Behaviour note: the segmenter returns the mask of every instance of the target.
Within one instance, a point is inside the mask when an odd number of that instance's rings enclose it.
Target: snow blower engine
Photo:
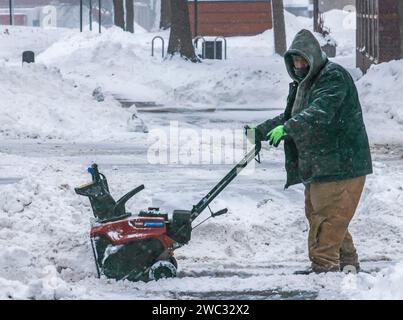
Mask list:
[[[142,184],[129,192],[117,201],[111,196],[106,176],[99,172],[97,164],[93,164],[88,170],[92,177],[92,182],[74,189],[76,193],[89,198],[95,219],[91,227],[90,236],[98,277],[102,275],[118,280],[141,281],[157,280],[161,278],[176,277],[177,263],[174,257],[174,250],[188,243],[191,238],[191,233],[193,229],[210,218],[227,213],[228,209],[223,209],[217,212],[212,212],[209,205],[218,194],[232,181],[247,164],[255,159],[260,163],[259,154],[262,145],[257,144],[217,185],[190,210],[174,210],[170,220],[168,214],[161,212],[159,208],[151,207],[146,210],[142,210],[135,216],[125,210],[125,203],[136,194],[145,188]],[[192,228],[192,223],[208,206],[212,215]]]

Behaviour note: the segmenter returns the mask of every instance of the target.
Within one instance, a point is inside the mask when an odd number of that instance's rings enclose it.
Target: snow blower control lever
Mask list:
[[[191,232],[196,226],[192,228],[192,222],[208,207],[211,213],[209,217],[197,225],[199,225],[208,219],[227,213],[228,209],[223,209],[216,212],[212,212],[209,205],[217,196],[249,163],[255,159],[260,163],[259,154],[261,147],[260,142],[204,197],[190,210],[174,210],[170,220],[168,214],[155,207],[151,207],[146,210],[142,210],[136,215],[126,212],[125,203],[138,192],[144,189],[144,185],[138,186],[119,199],[115,201],[110,193],[106,177],[98,171],[98,164],[93,164],[88,170],[92,177],[91,183],[75,188],[76,193],[89,198],[93,213],[97,222],[91,226],[90,237],[98,276],[104,276],[118,280],[143,281],[156,280],[160,278],[176,276],[177,263],[174,257],[174,250],[189,242],[191,237]]]

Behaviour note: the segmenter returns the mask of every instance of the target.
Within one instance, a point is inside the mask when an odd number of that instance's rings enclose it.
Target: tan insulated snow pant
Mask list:
[[[348,230],[348,226],[353,216],[358,205],[365,181],[365,176],[356,178],[326,183],[313,183],[305,187],[305,211],[310,227],[308,239],[309,255],[314,270],[319,271],[338,271],[341,265],[351,264],[358,265],[358,257],[354,246],[352,237]]]

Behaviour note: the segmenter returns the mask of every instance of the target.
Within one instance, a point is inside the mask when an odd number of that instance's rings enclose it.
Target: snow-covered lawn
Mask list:
[[[133,187],[144,183],[147,188],[128,204],[133,213],[149,206],[159,206],[169,212],[173,209],[189,209],[231,168],[231,164],[152,164],[148,155],[156,132],[170,133],[171,121],[177,121],[179,126],[200,136],[205,129],[217,130],[227,137],[233,135],[238,156],[242,156],[241,140],[243,124],[260,122],[281,112],[285,105],[289,79],[281,57],[273,54],[272,30],[254,37],[228,38],[228,60],[192,64],[178,59],[162,60],[157,49],[154,57],[150,56],[152,38],[158,34],[168,40],[168,32],[148,33],[140,30],[133,35],[114,28],[102,33],[79,33],[75,30],[46,30],[31,28],[8,28],[10,34],[3,34],[4,27],[0,27],[0,46],[4,49],[0,56],[0,237],[0,298],[68,299],[217,298],[233,297],[248,298],[403,298],[403,291],[397,286],[403,279],[403,215],[402,210],[403,173],[402,118],[399,104],[403,99],[403,93],[397,85],[403,81],[403,61],[395,61],[374,67],[363,77],[354,66],[354,31],[342,27],[349,14],[335,10],[329,18],[340,53],[334,60],[347,67],[356,78],[373,152],[374,174],[368,177],[360,206],[350,227],[364,268],[375,272],[353,276],[337,274],[298,276],[291,272],[307,267],[307,225],[303,211],[303,188],[299,186],[283,191],[285,175],[282,150],[264,146],[262,161],[253,172],[239,177],[218,197],[213,206],[217,210],[228,206],[230,214],[216,218],[196,229],[189,244],[175,252],[180,266],[178,278],[146,283],[119,282],[97,278],[88,236],[91,214],[88,200],[75,195],[73,188],[89,180],[85,168],[96,161],[108,178],[113,194],[118,197]],[[288,44],[301,28],[310,28],[311,20],[286,14]],[[146,112],[147,108],[122,108],[115,96],[137,102],[155,102],[160,112]],[[21,67],[20,52],[31,48],[38,53],[36,64]],[[195,147],[188,135],[179,136],[180,154],[188,152],[184,146]],[[149,134],[132,127],[142,121],[148,126]],[[104,98],[97,100],[93,93],[97,88]],[[133,113],[142,118],[131,119]],[[207,211],[199,219],[207,218]]]

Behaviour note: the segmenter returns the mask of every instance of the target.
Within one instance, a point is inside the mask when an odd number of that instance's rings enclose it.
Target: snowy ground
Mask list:
[[[168,32],[149,33],[139,30],[133,35],[112,29],[100,35],[93,33],[80,34],[73,30],[48,30],[25,28],[9,28],[9,34],[4,34],[4,27],[0,27],[0,47],[5,48],[0,57],[0,68],[3,76],[0,83],[0,298],[66,299],[219,298],[265,299],[294,298],[348,299],[355,298],[403,298],[403,291],[397,286],[403,279],[403,223],[401,210],[403,183],[402,115],[397,106],[403,97],[397,85],[403,80],[403,61],[395,61],[372,68],[364,77],[354,67],[354,32],[348,28],[349,13],[330,12],[328,22],[339,45],[336,61],[347,67],[356,78],[373,152],[374,174],[368,177],[361,204],[351,226],[363,267],[374,272],[351,277],[340,274],[297,276],[291,272],[307,267],[307,226],[303,212],[303,190],[301,185],[284,191],[283,150],[264,147],[261,164],[256,165],[255,171],[237,178],[218,198],[212,206],[216,209],[228,207],[230,214],[216,218],[196,229],[189,244],[175,252],[180,266],[178,278],[148,283],[117,282],[106,279],[97,279],[88,237],[91,214],[88,201],[74,194],[74,187],[88,181],[87,166],[96,161],[108,178],[113,194],[117,197],[143,182],[147,188],[128,204],[133,213],[148,206],[159,206],[167,210],[190,208],[231,168],[231,164],[194,164],[177,163],[157,164],[150,160],[150,146],[155,143],[156,134],[169,133],[171,121],[177,121],[180,129],[179,146],[180,160],[186,159],[186,152],[203,150],[200,155],[216,155],[219,149],[205,150],[206,145],[197,140],[206,129],[216,130],[227,138],[233,135],[235,143],[226,142],[231,149],[235,144],[238,160],[242,155],[241,141],[243,124],[262,121],[282,111],[289,80],[281,57],[273,55],[272,30],[255,37],[228,38],[228,60],[191,64],[178,59],[162,60],[159,55],[149,56],[152,36],[161,35],[168,41]],[[310,20],[286,15],[288,43],[300,28],[310,28]],[[27,48],[36,50],[38,64],[21,66],[19,53]],[[122,108],[116,98],[143,103],[139,108]],[[93,94],[97,87],[104,99],[99,102]],[[131,119],[133,113],[141,118]]]

